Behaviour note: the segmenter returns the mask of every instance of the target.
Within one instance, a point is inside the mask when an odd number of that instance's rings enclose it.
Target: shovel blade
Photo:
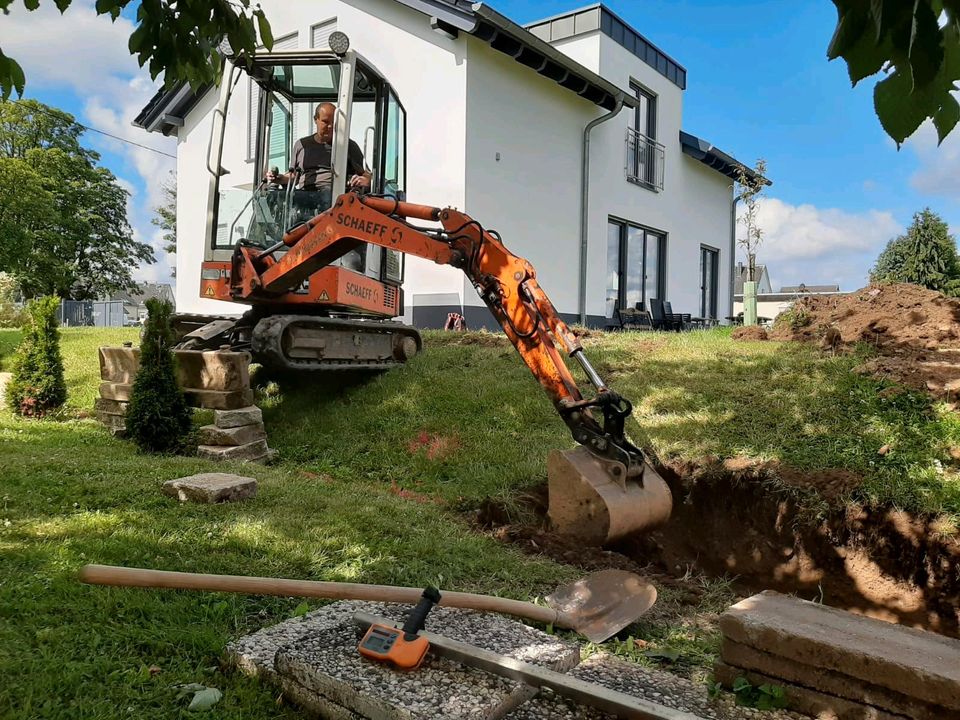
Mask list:
[[[565,615],[570,627],[593,642],[603,642],[636,621],[655,604],[657,596],[656,588],[642,577],[626,571],[611,569],[597,572],[560,588],[546,598],[549,605]]]

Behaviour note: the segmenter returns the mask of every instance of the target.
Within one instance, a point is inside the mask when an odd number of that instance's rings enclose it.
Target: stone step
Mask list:
[[[183,391],[190,406],[218,410],[225,410],[246,407],[253,403],[253,391],[249,389],[230,391],[208,390],[192,388],[184,388]],[[100,394],[101,398],[115,401],[130,402],[133,384],[105,381],[100,383]]]
[[[203,473],[165,482],[161,489],[163,493],[176,498],[182,502],[190,501],[209,504],[236,501],[255,497],[257,492],[257,479],[225,473]]]
[[[125,415],[128,406],[128,402],[112,400],[101,397],[95,400],[94,408],[96,412],[122,416]]]
[[[229,429],[246,425],[258,424],[262,425],[263,422],[261,409],[253,404],[247,406],[233,409],[219,410],[215,411],[215,426],[222,429]]]
[[[220,428],[215,425],[206,425],[201,427],[199,431],[199,440],[201,445],[222,446],[236,446],[248,444],[260,440],[266,440],[267,436],[263,424],[261,423],[228,428]]]
[[[960,711],[953,711],[929,704],[919,699],[824,669],[798,663],[745,646],[725,638],[722,645],[721,659],[724,664],[744,673],[751,672],[761,673],[768,677],[776,678],[778,682],[798,686],[797,690],[808,689],[843,700],[835,709],[837,713],[851,701],[868,705],[895,715],[910,717],[914,720],[960,720]]]
[[[924,631],[886,623],[770,591],[766,591],[746,599],[728,609],[720,618],[720,627],[725,639],[776,657],[850,677],[950,710],[960,710],[960,641]]]
[[[221,391],[241,391],[249,388],[249,367],[251,356],[247,352],[175,350],[178,382],[182,387]],[[140,349],[132,347],[100,347],[99,354],[101,380],[121,384],[132,384],[139,369]]]
[[[258,440],[244,445],[234,446],[200,445],[198,449],[198,456],[204,459],[219,461],[246,461],[251,462],[265,460],[272,458],[271,451],[268,447],[266,440]]]

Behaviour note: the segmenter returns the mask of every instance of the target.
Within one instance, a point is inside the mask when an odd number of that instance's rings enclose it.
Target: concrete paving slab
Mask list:
[[[163,493],[176,498],[183,502],[189,501],[208,504],[238,501],[256,496],[257,488],[257,479],[225,473],[203,473],[165,482],[162,488]]]
[[[721,654],[721,659],[726,665],[746,671],[761,672],[767,676],[777,678],[779,684],[792,684],[844,699],[873,706],[885,711],[919,720],[960,720],[960,712],[928,704],[922,700],[828,670],[798,663],[778,656],[774,656],[734,642],[724,638]]]
[[[402,605],[343,601],[247,636],[228,646],[227,655],[243,671],[270,679],[301,700],[319,699],[319,705],[330,702],[367,717],[501,717],[534,694],[525,686],[440,659],[427,660],[433,672],[424,675],[425,666],[415,673],[400,673],[362,659],[356,651],[357,633],[352,619],[354,612],[363,611],[400,622],[410,606]],[[440,634],[457,638],[518,659],[564,672],[579,662],[579,646],[558,639],[500,615],[437,607],[428,618],[428,628]],[[408,699],[411,704],[392,704],[390,698]]]
[[[183,390],[189,405],[196,407],[217,410],[226,410],[240,408],[252,405],[254,398],[254,393],[251,389],[227,391],[199,389],[185,386]]]
[[[238,461],[253,462],[268,458],[271,452],[267,445],[266,440],[259,440],[244,445],[236,446],[200,445],[197,452],[198,456],[204,459],[219,461]]]
[[[925,631],[885,623],[770,591],[746,599],[728,609],[720,618],[720,627],[725,638],[767,654],[852,677],[951,710],[960,710],[960,641]]]
[[[260,440],[266,440],[267,436],[263,424],[252,424],[226,429],[220,428],[215,425],[206,425],[201,427],[199,431],[200,444],[218,446],[236,446],[248,444]]]
[[[3,404],[5,402],[6,394],[6,388],[7,384],[11,381],[13,374],[10,372],[0,372],[0,404]]]
[[[217,410],[215,413],[215,426],[222,429],[228,429],[247,425],[258,424],[262,425],[263,422],[262,413],[259,407],[252,405],[235,409],[223,410]]]
[[[95,411],[115,415],[125,415],[129,403],[101,398],[96,398],[94,406]]]

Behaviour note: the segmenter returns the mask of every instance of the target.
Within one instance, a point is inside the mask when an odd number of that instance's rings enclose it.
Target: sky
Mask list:
[[[607,0],[608,7],[687,69],[688,85],[684,95],[683,128],[748,164],[764,157],[772,183],[759,214],[765,237],[757,261],[767,264],[773,286],[834,283],[849,291],[865,284],[869,268],[888,240],[904,231],[914,213],[928,206],[943,216],[955,231],[960,228],[960,128],[938,148],[933,127],[925,125],[899,149],[884,133],[872,109],[872,78],[852,89],[842,60],[828,63],[825,52],[836,22],[836,12],[830,0]],[[87,132],[84,140],[130,191],[129,218],[138,238],[155,246],[159,263],[137,269],[138,280],[171,282],[172,259],[161,250],[160,231],[150,224],[153,208],[162,202],[160,187],[175,163],[175,140],[132,127],[131,122],[155,91],[155,85],[127,51],[127,40],[134,27],[129,10],[114,23],[94,14],[92,0],[76,0],[62,18],[50,0],[43,0],[40,9],[29,14],[19,4],[0,20],[0,48],[23,64],[27,77],[26,95],[71,112],[80,122],[160,151],[156,152]],[[492,0],[491,6],[521,24],[576,8],[578,0]]]

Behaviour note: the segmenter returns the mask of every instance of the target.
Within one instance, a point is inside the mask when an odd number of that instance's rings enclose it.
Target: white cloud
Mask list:
[[[869,269],[889,239],[902,232],[902,227],[890,212],[871,210],[859,214],[831,208],[823,209],[809,204],[792,205],[775,198],[766,198],[760,202],[758,221],[765,234],[763,243],[757,253],[758,262],[767,264],[775,291],[784,285],[840,284],[841,289],[856,289],[866,284]],[[744,234],[743,226],[738,224],[738,237]]]
[[[906,144],[916,155],[920,166],[910,179],[911,186],[918,191],[925,194],[944,197],[960,202],[960,127],[954,130],[945,140],[941,146],[937,144],[938,138],[932,123],[926,122]]]

